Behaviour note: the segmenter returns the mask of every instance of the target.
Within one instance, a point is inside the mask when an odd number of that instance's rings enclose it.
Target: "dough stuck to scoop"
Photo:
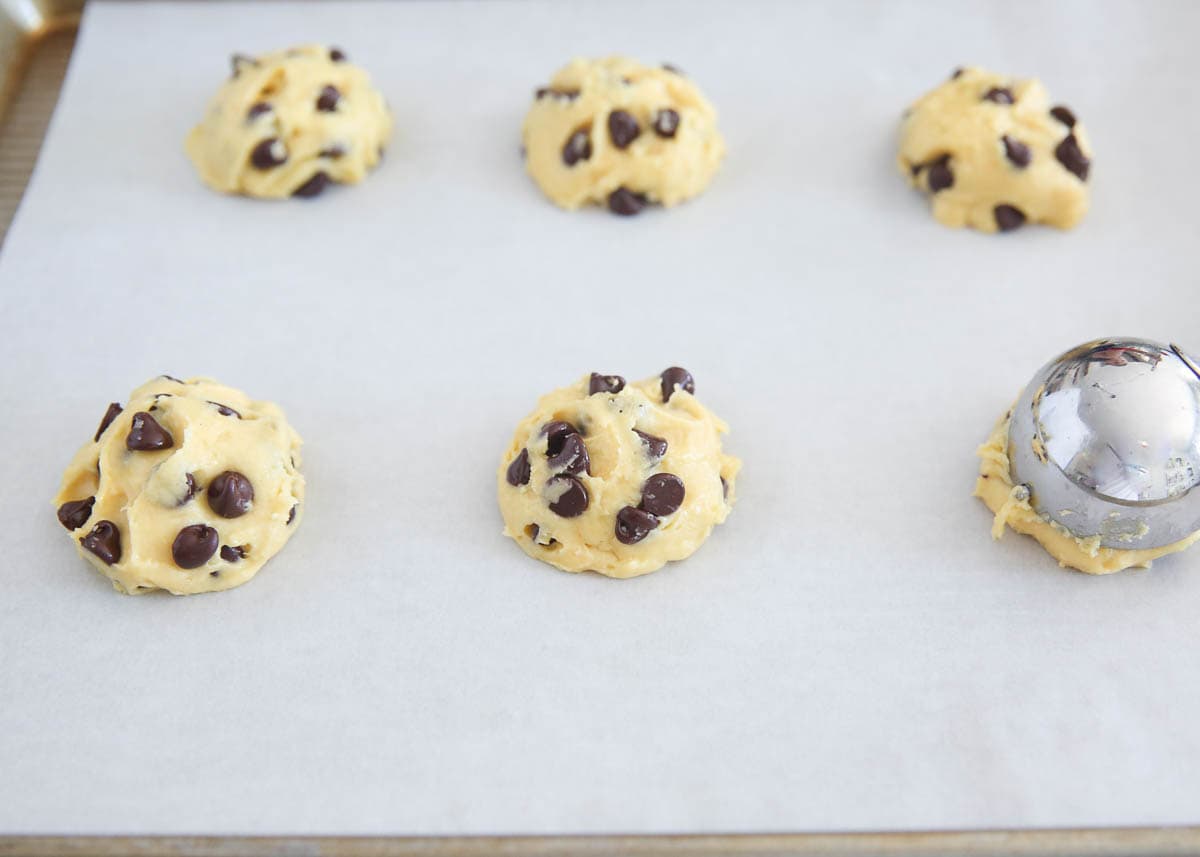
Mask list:
[[[205,184],[218,191],[264,198],[317,197],[330,183],[356,184],[378,163],[391,135],[392,119],[386,103],[364,70],[348,62],[342,50],[309,44],[256,57],[234,55],[232,75],[214,95],[204,119],[189,134],[184,147]]]
[[[575,59],[556,73],[548,86],[538,89],[524,123],[522,134],[528,172],[545,194],[560,207],[573,210],[589,203],[604,205],[618,215],[634,215],[653,202],[669,207],[703,192],[715,174],[726,149],[716,125],[716,112],[697,87],[673,66],[649,67],[630,59],[616,56],[598,60]]]
[[[67,468],[55,501],[59,522],[68,530],[83,557],[110,579],[117,591],[135,595],[162,588],[177,595],[228,589],[248,581],[286,543],[301,521],[305,482],[299,471],[301,440],[276,404],[250,400],[244,393],[201,377],[182,381],[162,375],[132,391],[125,406],[110,404],[92,441],[82,447]]]
[[[542,397],[533,413],[520,423],[498,470],[498,497],[506,533],[529,555],[569,572],[595,571],[610,577],[627,578],[655,571],[668,562],[688,557],[705,541],[714,526],[724,521],[735,502],[735,483],[741,462],[722,452],[721,437],[729,428],[697,401],[691,374],[674,366],[658,376],[628,384],[620,376],[593,374]]]

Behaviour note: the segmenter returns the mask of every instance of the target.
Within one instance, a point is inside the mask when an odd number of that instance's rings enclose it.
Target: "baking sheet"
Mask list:
[[[1011,535],[993,545],[988,512],[971,495],[975,447],[1038,364],[1078,340],[1128,332],[1199,348],[1192,162],[1198,126],[1192,54],[1200,7],[1189,3],[338,3],[93,3],[30,191],[0,255],[0,517],[5,523],[0,627],[0,833],[495,833],[842,830],[1197,823],[1200,737],[1196,553],[1104,579],[1061,571],[1032,542]],[[303,528],[251,584],[218,596],[121,598],[73,552],[49,505],[62,469],[110,402],[155,373],[208,374],[281,403],[304,438],[309,500]],[[512,428],[543,392],[593,369],[641,377],[678,362],[696,373],[699,397],[734,426],[728,448],[746,461],[736,512],[690,560],[633,582],[565,575],[530,560],[500,534],[493,473]],[[718,104],[731,155],[711,189],[694,204],[629,220],[553,209],[522,174],[516,135],[532,89],[571,55],[613,51],[680,64]],[[905,103],[967,61],[1039,77],[1086,121],[1097,151],[1092,214],[1073,234],[1034,229],[998,238],[942,229],[892,170],[895,121]],[[370,70],[396,111],[400,136],[368,183],[309,202],[272,204],[220,197],[201,188],[181,152],[182,138],[227,70],[227,54],[313,39],[339,44]]]

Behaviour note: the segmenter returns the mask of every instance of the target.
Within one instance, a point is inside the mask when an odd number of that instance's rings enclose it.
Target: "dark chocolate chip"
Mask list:
[[[208,504],[215,513],[225,518],[237,518],[249,511],[254,497],[254,489],[249,479],[238,471],[224,471],[213,479],[208,486],[207,495]]]
[[[527,484],[530,478],[531,470],[527,449],[522,449],[515,459],[509,465],[506,472],[506,479],[509,484],[515,487]]]
[[[311,198],[320,195],[331,182],[330,177],[323,171],[319,171],[293,191],[292,195],[296,197]]]
[[[1024,213],[1019,209],[1014,206],[1006,204],[1001,204],[994,207],[994,216],[998,227],[1000,231],[1005,232],[1015,230],[1024,224],[1026,219]]]
[[[538,524],[529,524],[524,529],[525,534],[533,541],[537,541],[538,536],[540,533],[540,528]]]
[[[665,138],[674,138],[680,123],[680,117],[677,111],[670,109],[664,109],[657,112],[654,119],[653,126],[655,133],[659,136]]]
[[[953,186],[954,182],[954,174],[949,165],[949,155],[944,155],[929,165],[927,173],[927,183],[930,191],[935,193]]]
[[[989,101],[999,104],[1010,105],[1014,103],[1014,97],[1010,89],[1004,88],[991,88],[984,94],[983,99]]]
[[[1090,167],[1090,160],[1082,151],[1074,134],[1072,132],[1055,148],[1055,156],[1062,166],[1082,181],[1087,181]]]
[[[632,506],[625,506],[616,514],[615,533],[617,538],[622,544],[630,545],[640,542],[654,529],[659,525],[659,520],[655,515]]]
[[[680,76],[684,76],[684,73],[681,69],[674,65],[669,63],[662,63],[661,68],[672,73]]]
[[[1075,116],[1071,110],[1064,105],[1054,106],[1050,111],[1050,115],[1057,120],[1065,125],[1069,128],[1073,128],[1077,121]]]
[[[589,496],[586,488],[581,481],[574,476],[566,474],[560,474],[550,478],[546,484],[547,492],[553,494],[557,494],[557,499],[549,504],[549,509],[560,517],[569,518],[575,517],[583,513],[589,505]]]
[[[123,409],[119,403],[110,403],[99,425],[94,437],[94,441],[98,442],[101,436],[111,423],[122,413]]]
[[[286,525],[292,524],[296,516],[298,508],[298,504],[294,504],[289,513],[288,517],[286,521]]]
[[[564,439],[571,434],[579,434],[578,430],[571,423],[563,421],[553,421],[543,425],[539,434],[548,438],[548,445],[547,456],[557,455],[562,448]]]
[[[964,73],[965,69],[961,67],[956,67],[953,71],[950,78],[952,80],[958,79]]]
[[[279,166],[287,161],[287,150],[283,143],[277,138],[268,138],[261,141],[253,148],[250,158],[252,165],[259,170],[266,170]]]
[[[207,562],[217,550],[219,539],[217,530],[202,524],[186,526],[180,530],[172,545],[172,555],[177,566],[186,569],[198,568]]]
[[[250,56],[242,54],[232,54],[231,59],[232,73],[234,77],[238,76],[244,67],[257,67],[259,64],[258,60]]]
[[[338,144],[334,144],[319,151],[317,156],[335,160],[339,159],[346,154],[346,149],[342,146]]]
[[[722,476],[720,479],[722,490],[723,498],[727,499],[729,486],[727,480]]]
[[[592,154],[592,148],[589,132],[583,128],[574,132],[567,140],[562,149],[562,161],[568,166],[573,166],[581,160],[588,160]]]
[[[210,404],[214,405],[217,409],[219,414],[226,416],[232,416],[241,419],[241,414],[233,408],[214,401],[208,400]]]
[[[1002,138],[1005,154],[1009,161],[1019,168],[1024,168],[1028,166],[1031,161],[1032,155],[1030,148],[1025,144],[1005,134]]]
[[[225,545],[220,548],[220,558],[228,562],[237,562],[244,558],[246,554],[245,546],[231,546]]]
[[[665,439],[648,434],[637,429],[632,429],[642,441],[646,448],[649,457],[656,460],[662,458],[665,454],[668,448],[668,443]]]
[[[329,57],[332,62],[341,62],[345,61],[347,57],[343,50],[336,47],[331,47],[329,51]]]
[[[264,114],[271,112],[273,108],[268,102],[255,102],[248,110],[246,116],[247,121],[251,121]]]
[[[102,560],[105,564],[110,565],[120,562],[122,554],[120,531],[114,523],[105,519],[96,524],[91,531],[80,539],[81,546],[91,552]]]
[[[185,492],[181,499],[177,502],[177,506],[182,506],[189,502],[195,497],[199,490],[194,474],[188,472],[185,477]]]
[[[571,474],[578,474],[590,471],[590,461],[586,446],[579,434],[572,433],[564,436],[557,452],[549,458],[548,464],[553,472],[563,472]]]
[[[609,393],[613,394],[620,393],[624,388],[626,383],[624,378],[618,375],[603,375],[596,373],[592,373],[589,382],[589,395],[594,395],[598,393]]]
[[[609,114],[607,122],[610,138],[615,146],[619,149],[624,149],[632,143],[640,134],[640,127],[636,119],[628,112],[621,110],[614,110]]]
[[[681,506],[685,496],[685,486],[681,479],[673,474],[667,473],[658,473],[647,479],[643,486],[640,508],[656,516],[663,517],[674,513]]]
[[[316,101],[316,110],[322,112],[333,112],[337,109],[341,96],[339,90],[335,87],[331,85],[327,85],[322,88]]]
[[[70,531],[76,530],[83,526],[91,515],[96,498],[92,496],[81,500],[67,502],[61,505],[57,511],[57,518],[63,526]]]
[[[611,212],[624,216],[630,216],[638,214],[647,204],[647,200],[644,195],[631,191],[624,187],[620,187],[609,195],[607,203]]]
[[[694,379],[690,372],[680,367],[670,367],[661,374],[661,392],[664,403],[668,402],[675,391],[676,387],[680,387],[691,395],[695,393],[695,384]]]
[[[580,95],[580,90],[576,89],[560,89],[552,87],[540,87],[535,92],[535,98],[540,100],[545,97],[550,96],[556,98],[561,98],[569,100],[573,100]]]
[[[129,450],[138,451],[155,451],[169,448],[174,445],[172,436],[147,412],[136,412],[132,418],[130,430],[126,439],[126,446]]]

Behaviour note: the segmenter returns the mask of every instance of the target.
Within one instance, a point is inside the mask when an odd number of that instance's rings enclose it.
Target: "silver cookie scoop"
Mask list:
[[[1200,481],[1200,365],[1177,346],[1130,338],[1095,340],[1066,352],[1039,370],[1022,394],[1012,413],[1009,450],[1012,482],[1028,487],[1032,507],[1081,538],[1099,535],[1101,546],[1122,549],[1147,549],[1168,545],[1200,530],[1200,490],[1193,490]]]

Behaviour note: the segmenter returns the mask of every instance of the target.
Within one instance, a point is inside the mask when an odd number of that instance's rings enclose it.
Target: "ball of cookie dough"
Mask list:
[[[1027,223],[1043,223],[1065,229],[1075,226],[1087,212],[1091,149],[1085,130],[1072,111],[1063,105],[1051,106],[1044,87],[1038,80],[1017,80],[977,68],[958,69],[950,80],[923,96],[906,111],[901,129],[898,165],[912,186],[931,195],[934,218],[950,227],[970,226],[985,232],[1011,231]]]
[[[671,206],[701,193],[710,182],[725,152],[724,142],[716,127],[716,112],[697,87],[672,66],[649,67],[621,56],[598,60],[575,59],[554,75],[548,87],[539,88],[522,128],[527,170],[549,199],[565,209],[575,209],[589,203],[607,205],[612,212],[623,215],[637,214],[649,202]]]
[[[301,440],[276,404],[252,400],[239,391],[199,377],[183,381],[160,375],[132,392],[125,406],[110,403],[92,440],[83,446],[68,466],[55,502],[59,520],[77,544],[80,554],[110,579],[117,591],[135,595],[162,588],[177,595],[222,590],[245,583],[285,544],[300,523],[305,482],[299,471]]]
[[[667,562],[687,558],[705,541],[714,526],[724,521],[732,507],[740,461],[722,452],[721,438],[729,428],[694,397],[695,383],[689,372],[674,366],[656,377],[628,384],[620,376],[593,374],[541,398],[535,411],[520,423],[497,472],[499,502],[507,534],[529,555],[569,572],[594,571],[612,577],[627,578],[655,571]]]
[[[340,49],[309,45],[253,57],[234,55],[232,75],[217,92],[203,121],[191,131],[186,141],[186,151],[204,182],[215,190],[264,198],[318,196],[330,183],[358,184],[378,162],[390,137],[392,122],[389,109],[364,70],[350,63]]]

